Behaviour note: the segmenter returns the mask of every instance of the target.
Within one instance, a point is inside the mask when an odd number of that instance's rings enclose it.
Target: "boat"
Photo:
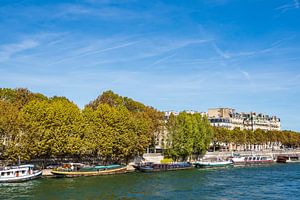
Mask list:
[[[276,162],[281,163],[291,163],[300,162],[300,158],[298,154],[289,154],[287,155],[278,155],[276,161]]]
[[[146,163],[145,163],[134,165],[134,168],[139,171],[144,172],[151,172],[168,171],[181,170],[188,169],[192,169],[193,167],[193,165],[191,163],[187,162],[182,162],[164,163],[163,164],[159,163],[148,162]]]
[[[31,180],[39,178],[42,176],[42,171],[40,170],[34,170],[34,165],[30,164],[26,164],[28,165],[22,165],[7,167],[0,169],[0,183],[20,182],[28,181]]]
[[[198,168],[207,168],[222,167],[232,166],[233,164],[233,162],[229,160],[230,161],[219,160],[217,161],[199,161],[194,163],[195,167]]]
[[[59,177],[69,177],[88,176],[95,176],[106,175],[115,174],[126,173],[127,171],[127,167],[125,166],[116,164],[112,165],[111,165],[91,166],[82,164],[83,163],[67,163],[62,165],[62,166],[52,170],[51,173],[56,176]]]
[[[236,156],[231,158],[231,162],[232,161],[234,165],[239,165],[256,164],[266,164],[273,163],[274,161],[272,157],[268,156],[258,156],[253,155],[249,156]]]

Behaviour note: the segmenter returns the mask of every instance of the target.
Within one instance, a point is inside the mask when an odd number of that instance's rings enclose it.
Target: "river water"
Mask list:
[[[0,184],[0,199],[80,199],[273,199],[300,199],[300,164],[274,164],[265,166],[234,167],[219,169],[198,169],[168,172],[150,173],[139,173],[137,172],[119,175],[92,177],[66,178],[44,178],[37,180],[22,183],[4,184]]]

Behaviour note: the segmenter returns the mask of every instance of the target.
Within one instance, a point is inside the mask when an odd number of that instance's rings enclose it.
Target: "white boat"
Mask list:
[[[234,164],[234,165],[238,165],[255,164],[264,164],[273,163],[274,161],[272,157],[268,156],[257,156],[254,155],[250,156],[239,156],[231,158],[231,159]]]
[[[224,167],[232,165],[234,163],[231,161],[224,161],[220,160],[222,161],[199,161],[194,163],[195,167],[198,168],[202,168],[217,167]]]
[[[34,170],[34,165],[29,164],[27,165],[23,165],[8,167],[6,167],[2,169],[0,169],[0,183],[11,182],[21,182],[30,180],[40,178],[42,174],[42,171],[38,170]]]

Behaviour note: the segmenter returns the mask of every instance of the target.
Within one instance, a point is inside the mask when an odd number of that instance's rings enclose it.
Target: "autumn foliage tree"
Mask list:
[[[159,130],[162,124],[163,114],[151,107],[146,106],[129,98],[119,96],[111,91],[105,92],[89,104],[82,110],[75,104],[64,97],[56,97],[49,98],[37,93],[33,93],[26,89],[0,89],[0,115],[1,157],[5,159],[10,159],[15,160],[20,156],[23,160],[65,157],[92,157],[99,158],[108,162],[128,162],[130,158],[143,153],[145,149],[151,145],[155,131]]]

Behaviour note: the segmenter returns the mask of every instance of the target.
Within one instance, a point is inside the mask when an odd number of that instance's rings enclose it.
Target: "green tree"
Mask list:
[[[112,107],[107,104],[100,104],[96,110],[86,107],[83,112],[86,126],[85,146],[86,146],[88,151],[106,161],[111,162],[123,161],[126,162],[135,155],[142,154],[146,148],[149,146],[151,138],[149,134],[149,126],[147,121],[142,118],[138,118],[130,112],[124,107]]]
[[[62,99],[52,99],[54,100],[32,101],[25,106],[21,111],[20,116],[23,121],[23,125],[21,128],[20,140],[16,147],[17,148],[21,146],[24,150],[24,159],[33,158],[45,158],[61,156],[68,156],[79,155],[82,150],[82,144],[81,140],[84,135],[82,131],[82,118],[80,110],[77,106],[69,101]],[[13,148],[10,152],[14,152]],[[12,153],[11,156],[15,156]]]
[[[0,141],[1,157],[6,155],[2,154],[7,150],[8,147],[13,146],[14,146],[14,142],[17,138],[19,134],[20,130],[20,123],[21,123],[19,119],[19,112],[16,106],[15,107],[12,103],[1,100],[0,101]]]
[[[171,141],[169,148],[167,152],[176,159],[183,158],[181,159],[185,160],[193,154],[198,156],[206,152],[209,146],[212,141],[214,133],[213,129],[210,125],[207,118],[203,117],[199,114],[189,114],[185,112],[181,112],[177,117],[171,115],[169,120],[167,124],[167,128],[169,132],[169,137]]]

